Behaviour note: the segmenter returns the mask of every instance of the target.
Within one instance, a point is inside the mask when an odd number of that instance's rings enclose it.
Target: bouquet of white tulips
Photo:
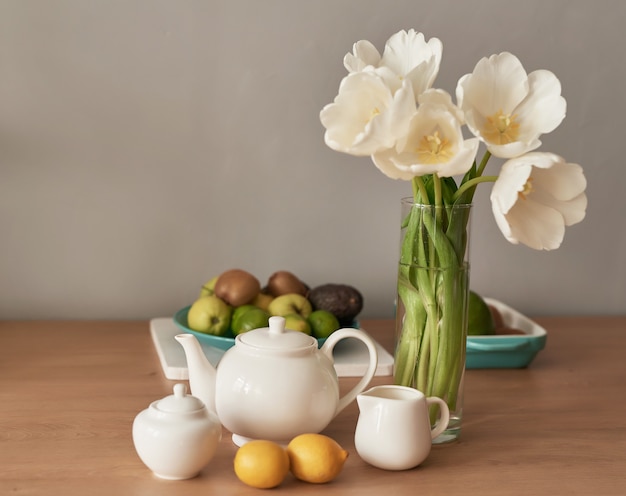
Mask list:
[[[469,207],[453,215],[453,206],[471,205],[476,187],[481,183],[493,183],[490,199],[496,223],[507,240],[537,249],[549,250],[558,248],[563,240],[565,228],[584,219],[587,200],[585,193],[586,183],[582,168],[552,153],[538,151],[541,135],[553,131],[565,118],[566,104],[558,78],[550,71],[538,70],[528,74],[516,56],[506,52],[479,60],[472,73],[460,77],[456,89],[456,104],[446,91],[433,87],[442,58],[442,43],[436,37],[426,41],[422,33],[411,30],[397,32],[387,41],[382,56],[369,41],[359,41],[343,59],[348,74],[342,79],[336,99],[321,110],[320,119],[326,130],[324,140],[334,150],[357,156],[370,156],[376,167],[390,178],[411,181],[414,206],[405,219],[398,280],[399,303],[404,309],[396,350],[395,378],[397,383],[417,387],[425,393],[445,398],[454,410],[462,371],[456,370],[464,359],[467,310],[459,307],[466,306],[468,281],[467,258],[467,231]],[[491,156],[505,160],[498,172],[486,174],[487,166]],[[482,147],[484,151],[479,162],[476,157]]]

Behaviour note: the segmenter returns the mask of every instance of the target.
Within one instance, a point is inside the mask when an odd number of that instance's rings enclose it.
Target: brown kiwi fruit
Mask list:
[[[308,289],[306,285],[296,276],[290,272],[285,270],[274,272],[270,277],[266,286],[268,293],[275,297],[286,294],[290,294],[294,293],[306,296]]]
[[[494,328],[496,329],[504,327],[504,324],[502,316],[500,312],[496,307],[492,305],[488,305],[489,309],[491,312],[494,324]]]
[[[249,303],[257,296],[261,289],[260,283],[256,277],[248,272],[240,269],[231,269],[221,274],[216,282],[214,290],[216,296],[217,296],[233,307],[237,307]]]

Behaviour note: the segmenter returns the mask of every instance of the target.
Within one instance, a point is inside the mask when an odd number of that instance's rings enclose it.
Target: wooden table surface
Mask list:
[[[323,486],[300,483],[290,475],[276,491],[283,494],[372,495],[396,494],[447,495],[626,495],[626,317],[536,318],[548,331],[548,344],[526,370],[467,370],[465,414],[461,440],[449,446],[434,447],[428,460],[416,469],[400,472],[383,471],[365,464],[355,452],[353,438],[359,408],[353,403],[334,420],[324,433],[334,438],[351,453],[339,478]],[[172,393],[173,382],[164,377],[149,334],[149,322],[4,322],[0,322],[0,495],[242,495],[263,493],[240,483],[231,468],[236,449],[226,431],[214,461],[195,479],[184,481],[163,481],[153,476],[136,455],[131,438],[132,419],[152,401]],[[391,320],[364,321],[362,326],[389,350],[393,342]],[[372,384],[391,383],[391,377],[376,377]],[[341,379],[342,390],[355,383],[354,379]]]

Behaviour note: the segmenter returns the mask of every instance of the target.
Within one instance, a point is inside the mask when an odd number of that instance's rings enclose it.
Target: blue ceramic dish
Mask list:
[[[528,366],[534,359],[538,352],[546,346],[547,334],[546,330],[525,316],[508,306],[496,300],[489,298],[485,298],[486,303],[497,309],[501,314],[504,326],[522,331],[525,334],[502,335],[467,336],[466,369],[505,368],[523,368]]]

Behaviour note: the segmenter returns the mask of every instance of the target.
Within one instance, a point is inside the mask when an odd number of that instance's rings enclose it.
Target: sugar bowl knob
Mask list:
[[[179,383],[174,386],[172,395],[153,402],[135,417],[132,429],[133,443],[142,462],[159,477],[165,479],[179,480],[195,477],[213,458],[221,438],[222,429],[218,418],[197,398],[187,394],[186,384]]]

